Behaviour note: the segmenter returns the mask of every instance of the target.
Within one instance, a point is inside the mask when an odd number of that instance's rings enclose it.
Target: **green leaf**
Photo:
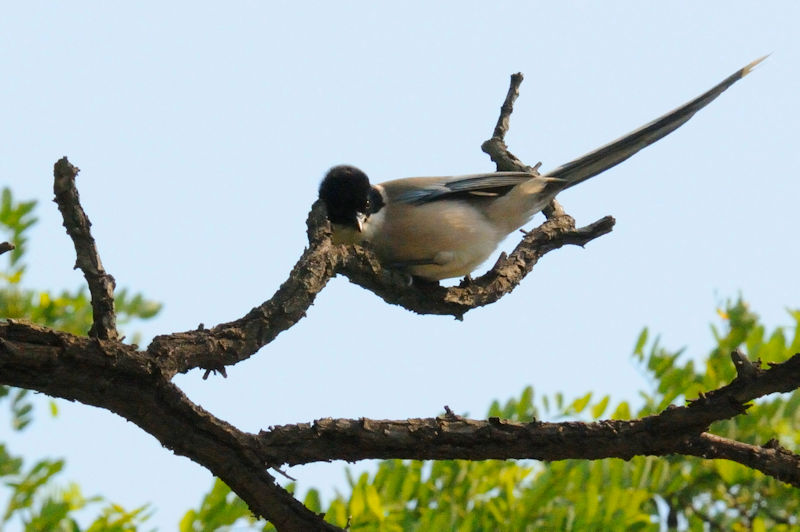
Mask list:
[[[535,415],[533,403],[534,394],[532,385],[524,388],[517,405],[517,409],[515,419],[520,420],[525,420],[529,419]]]
[[[384,511],[382,507],[381,501],[377,491],[373,485],[367,484],[365,487],[365,496],[366,504],[371,513],[378,519],[382,520],[384,516]]]
[[[593,419],[597,419],[601,417],[605,411],[608,405],[610,398],[609,394],[605,396],[597,403],[591,407],[590,412]]]
[[[308,490],[304,499],[304,504],[307,508],[313,512],[318,513],[322,512],[322,506],[320,496],[318,490],[312,488]]]
[[[635,344],[633,352],[640,361],[644,360],[644,346],[646,345],[648,337],[648,329],[646,326],[641,332]]]
[[[366,503],[364,493],[364,486],[360,481],[354,488],[350,498],[349,509],[349,513],[355,521],[356,520],[361,521],[361,518],[365,511],[366,507]]]
[[[30,508],[39,489],[44,485],[63,468],[63,461],[59,460],[54,461],[46,460],[41,460],[34,465],[29,472],[17,481],[6,483],[13,490],[5,512],[2,521],[7,521],[16,512],[20,510]]]
[[[626,420],[631,418],[631,414],[628,402],[622,400],[619,404],[611,416],[612,419]]]
[[[210,491],[204,497],[199,508],[188,511],[182,518],[179,524],[181,532],[212,532],[234,524],[240,519],[251,520],[251,514],[246,504],[237,496],[231,490],[221,479],[215,478]]]
[[[20,457],[11,456],[8,452],[5,445],[0,443],[0,477],[9,476],[14,476],[19,474],[21,470],[23,462]]]
[[[745,471],[742,465],[726,460],[716,460],[712,463],[715,469],[722,479],[727,485],[735,485]]]
[[[568,412],[576,414],[580,414],[586,407],[591,399],[592,395],[592,391],[583,396],[574,400],[568,409]]]

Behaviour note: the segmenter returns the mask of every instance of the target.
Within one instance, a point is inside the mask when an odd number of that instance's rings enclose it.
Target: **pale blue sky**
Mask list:
[[[274,293],[306,244],[304,222],[322,174],[335,163],[357,164],[377,181],[404,176],[471,173],[493,168],[479,146],[491,133],[512,72],[526,73],[507,141],[521,159],[550,169],[629,131],[702,92],[757,57],[773,53],[767,61],[675,133],[616,168],[562,195],[563,206],[583,225],[609,213],[618,219],[614,232],[586,246],[549,253],[520,288],[493,306],[469,313],[464,321],[412,315],[341,279],[333,280],[301,322],[251,359],[205,382],[198,371],[176,379],[189,396],[218,416],[248,431],[327,416],[395,418],[434,416],[445,406],[481,417],[493,399],[515,396],[529,383],[539,392],[578,395],[590,390],[632,400],[646,383],[629,357],[635,339],[644,325],[661,334],[663,343],[701,357],[711,345],[709,327],[719,303],[742,293],[771,326],[790,323],[784,309],[800,305],[798,277],[800,77],[799,3],[404,2],[401,6],[375,3],[23,2],[6,5],[0,25],[0,117],[0,185],[11,185],[18,197],[40,199],[39,222],[32,234],[28,285],[57,289],[82,285],[52,197],[52,164],[63,154],[83,170],[77,183],[105,264],[121,286],[141,291],[166,305],[157,320],[134,326],[147,337],[237,318]],[[64,480],[77,480],[88,494],[101,493],[129,507],[151,501],[157,510],[153,523],[168,531],[211,485],[211,475],[182,457],[176,457],[130,423],[98,409],[61,402],[62,416],[50,421],[42,410],[33,428],[11,439],[13,451],[68,458]],[[319,486],[326,493],[343,484],[342,463],[290,469],[302,487]]]

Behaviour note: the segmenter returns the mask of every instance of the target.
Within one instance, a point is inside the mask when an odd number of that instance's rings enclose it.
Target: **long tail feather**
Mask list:
[[[624,161],[642,149],[664,137],[685,123],[698,111],[715,99],[733,84],[748,74],[757,65],[768,56],[765,56],[756,60],[739,70],[705,93],[659,118],[610,143],[590,152],[543,175],[560,178],[569,182],[566,188],[573,186],[598,174]]]

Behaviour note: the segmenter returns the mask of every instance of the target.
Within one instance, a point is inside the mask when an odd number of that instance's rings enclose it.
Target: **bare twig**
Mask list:
[[[1,242],[0,245],[0,254],[3,254],[7,252],[15,249],[15,246],[9,242]]]
[[[516,73],[511,75],[509,89],[504,102],[501,107],[501,111],[493,134],[493,138],[504,139],[509,127],[510,116],[513,111],[513,105],[519,95],[519,88],[524,78],[523,73]]]
[[[77,254],[76,268],[80,268],[84,274],[90,291],[93,314],[93,323],[88,335],[105,340],[114,340],[118,338],[113,294],[115,283],[113,277],[104,270],[93,238],[90,232],[91,223],[82,208],[75,182],[79,169],[71,164],[64,156],[54,165],[54,186],[55,200],[63,218],[63,224],[73,242]]]
[[[510,151],[505,142],[505,136],[509,128],[510,115],[513,111],[513,105],[519,95],[519,88],[524,78],[520,72],[511,76],[509,89],[501,109],[500,115],[492,136],[481,145],[482,150],[489,155],[491,159],[496,165],[498,171],[523,171],[538,174],[541,161],[532,167],[525,164]],[[548,220],[567,214],[555,199],[542,211]]]

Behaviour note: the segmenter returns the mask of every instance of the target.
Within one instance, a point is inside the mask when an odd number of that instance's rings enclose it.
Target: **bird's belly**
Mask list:
[[[465,202],[441,201],[416,206],[406,205],[395,205],[386,208],[372,217],[364,239],[370,241],[384,265],[400,267],[412,275],[431,280],[437,280],[465,276],[487,259],[506,235],[491,224],[482,213]]]
[[[463,277],[469,274],[488,258],[494,250],[496,246],[491,246],[493,247],[484,253],[475,253],[473,249],[471,253],[457,253],[449,261],[444,264],[432,264],[407,266],[404,270],[412,275],[421,278],[436,281],[451,278]]]

